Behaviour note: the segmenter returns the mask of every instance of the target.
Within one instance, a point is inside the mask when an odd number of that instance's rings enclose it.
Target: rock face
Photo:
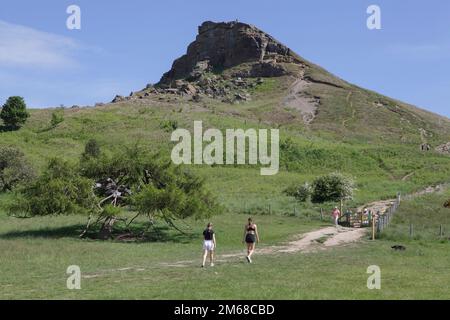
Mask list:
[[[274,38],[253,26],[248,24],[237,22],[228,22],[216,23],[207,21],[203,23],[199,28],[198,34],[195,41],[190,44],[185,55],[174,61],[173,65],[170,71],[164,74],[159,83],[161,85],[171,85],[175,80],[184,79],[190,79],[195,80],[204,73],[208,71],[221,70],[249,62],[255,63],[247,73],[241,76],[262,77],[285,75],[286,71],[277,63],[284,62],[292,63],[301,62],[300,58],[288,48],[277,41]]]
[[[252,91],[264,82],[264,78],[291,75],[298,77],[306,64],[298,55],[266,33],[251,25],[238,22],[226,22],[216,23],[207,21],[203,23],[199,28],[196,40],[189,45],[186,54],[174,61],[171,70],[164,74],[159,82],[154,85],[149,85],[144,89],[138,92],[132,92],[129,97],[116,96],[111,103],[117,103],[125,101],[152,98],[156,96],[158,100],[172,101],[178,99],[183,99],[199,102],[204,98],[216,99],[226,103],[241,103],[252,99]]]
[[[439,153],[447,155],[450,155],[450,142],[449,142],[445,144],[443,144],[435,148],[435,150]]]

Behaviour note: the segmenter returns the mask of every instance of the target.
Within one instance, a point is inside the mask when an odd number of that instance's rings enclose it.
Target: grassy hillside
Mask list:
[[[336,103],[328,103],[334,107],[333,120],[328,118],[324,100],[316,119],[309,127],[300,119],[294,119],[284,122],[272,115],[283,118],[283,113],[294,112],[289,110],[280,111],[278,104],[290,79],[281,77],[269,79],[254,89],[252,101],[239,104],[230,104],[211,99],[196,103],[187,98],[164,95],[153,98],[106,105],[101,107],[64,110],[64,121],[54,128],[50,128],[51,110],[32,110],[31,117],[25,127],[18,131],[1,133],[0,145],[14,145],[22,149],[39,170],[50,157],[60,157],[77,162],[87,140],[91,138],[97,139],[105,151],[111,150],[138,143],[169,157],[173,145],[170,141],[171,131],[164,128],[164,123],[169,120],[175,122],[179,128],[192,129],[194,120],[202,120],[204,129],[212,127],[224,130],[228,128],[279,128],[281,138],[281,169],[278,175],[271,177],[261,177],[256,167],[246,166],[194,166],[194,170],[206,177],[211,189],[232,209],[242,209],[238,196],[246,191],[248,207],[254,203],[264,207],[270,204],[277,210],[291,211],[294,203],[280,192],[291,183],[308,181],[320,174],[339,171],[353,175],[359,185],[353,205],[364,203],[368,201],[391,197],[399,191],[410,192],[432,184],[448,181],[450,170],[450,158],[433,152],[423,152],[419,150],[420,137],[419,130],[404,126],[401,131],[392,121],[396,121],[393,117],[382,119],[369,126],[361,125],[360,121],[350,119],[344,126],[338,125],[345,113],[345,102],[341,111]],[[369,121],[375,121],[377,115],[358,110],[355,114]],[[357,98],[369,97],[371,93],[360,91],[352,95],[354,108],[358,105]],[[342,95],[338,92],[329,93],[333,101],[345,100],[344,90],[335,88],[342,91]],[[445,130],[436,125],[434,139],[441,136]],[[405,139],[392,138],[401,133]],[[378,128],[382,128],[383,134],[378,135]],[[370,134],[370,141],[364,138]]]
[[[404,203],[394,218],[391,225],[386,231],[382,233],[382,238],[389,240],[406,241],[417,240],[423,243],[428,242],[443,243],[447,243],[450,238],[450,209],[444,207],[443,204],[450,199],[450,193],[448,189],[446,191],[421,197],[415,198]]]

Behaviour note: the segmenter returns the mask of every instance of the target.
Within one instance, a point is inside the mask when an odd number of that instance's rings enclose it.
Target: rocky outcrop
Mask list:
[[[439,153],[447,155],[450,155],[450,142],[448,142],[448,143],[440,145],[441,146],[436,147],[435,151],[436,150]]]
[[[158,97],[158,100],[169,100],[183,97],[199,103],[205,97],[219,100],[226,103],[238,103],[250,100],[254,88],[262,84],[267,77],[278,77],[290,74],[298,76],[298,70],[304,68],[306,62],[289,49],[269,35],[251,25],[238,22],[224,22],[220,23],[204,22],[199,28],[196,40],[188,46],[187,53],[173,62],[171,70],[163,75],[159,83],[153,85],[149,84],[144,90],[133,92],[127,97],[117,96],[113,99],[112,103]],[[292,64],[296,64],[296,68],[292,68]]]
[[[159,83],[162,86],[170,86],[178,79],[196,80],[205,72],[221,70],[233,67],[241,64],[250,62],[254,64],[251,68],[240,75],[242,77],[265,77],[280,76],[288,72],[280,63],[301,63],[301,59],[288,48],[280,43],[272,37],[252,25],[238,22],[224,22],[220,23],[208,22],[204,22],[199,28],[198,34],[194,42],[190,44],[185,55],[174,61],[173,65],[170,71],[164,74]]]

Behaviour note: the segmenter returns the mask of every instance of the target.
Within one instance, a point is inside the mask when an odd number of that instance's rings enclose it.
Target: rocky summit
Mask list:
[[[187,53],[174,61],[171,69],[163,75],[160,81],[154,85],[149,85],[143,90],[131,93],[129,97],[115,96],[113,103],[139,99],[152,99],[155,95],[162,99],[161,95],[169,95],[173,97],[188,96],[195,102],[199,102],[204,98],[211,98],[227,103],[237,103],[251,100],[250,91],[264,82],[264,78],[278,77],[292,75],[296,78],[302,78],[304,68],[308,63],[287,47],[276,40],[271,36],[252,25],[239,22],[223,22],[217,23],[208,21],[199,25],[197,38],[188,46]],[[307,118],[313,118],[309,110]],[[316,108],[312,107],[308,109],[314,111]]]
[[[253,63],[246,73],[241,74],[242,76],[255,77],[263,77],[278,76],[286,73],[286,70],[278,63],[301,63],[301,59],[297,56],[287,47],[282,44],[266,33],[251,25],[239,22],[226,22],[216,23],[208,21],[203,23],[198,30],[198,34],[195,41],[190,44],[185,55],[174,61],[171,70],[164,74],[159,84],[162,85],[169,85],[174,84],[174,81],[181,79],[197,79],[204,71],[212,71],[221,70],[239,65],[243,63]]]

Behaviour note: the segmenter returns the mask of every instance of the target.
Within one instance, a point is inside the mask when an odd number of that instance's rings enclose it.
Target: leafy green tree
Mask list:
[[[65,161],[58,159],[52,159],[43,174],[32,183],[24,187],[21,191],[16,204],[12,206],[12,211],[23,211],[18,213],[33,216],[73,214],[87,214],[97,210],[97,200],[93,192],[93,181],[85,177],[81,177],[75,167]]]
[[[203,180],[190,172],[179,167],[173,166],[169,160],[164,160],[137,147],[132,147],[108,156],[103,154],[98,159],[82,161],[81,166],[83,175],[101,183],[105,181],[108,187],[97,188],[97,196],[103,200],[102,204],[113,204],[124,206],[129,205],[136,213],[135,219],[139,216],[147,217],[151,225],[159,218],[175,228],[174,220],[190,217],[199,218],[208,217],[215,213],[220,213],[222,209],[218,205],[215,198],[207,191]],[[120,201],[116,201],[110,194],[118,195]],[[125,190],[132,190],[129,195]],[[133,219],[127,224],[129,225],[135,220]]]
[[[3,121],[5,126],[13,129],[17,129],[21,127],[26,121],[29,116],[29,114],[26,109],[26,105],[24,100],[22,97],[14,96],[9,98],[3,106],[0,113],[0,117]]]
[[[333,202],[346,200],[352,198],[355,188],[355,183],[353,179],[340,173],[332,173],[327,175],[322,176],[315,179],[312,185],[312,202],[315,203]]]
[[[46,170],[34,181],[20,189],[13,204],[10,208],[10,213],[17,215],[38,216],[42,215],[81,214],[89,215],[88,223],[81,236],[86,234],[94,218],[94,225],[102,223],[98,236],[103,239],[111,238],[114,223],[118,221],[127,222],[127,229],[134,220],[140,216],[146,217],[148,222],[146,230],[153,225],[156,219],[161,219],[174,228],[182,232],[175,224],[175,220],[183,219],[188,217],[201,218],[207,217],[221,212],[221,208],[206,188],[203,180],[190,172],[178,167],[173,166],[170,161],[162,159],[157,155],[152,155],[140,148],[130,148],[108,155],[101,153],[98,158],[88,157],[82,157],[78,167],[59,159],[54,159],[50,161]],[[126,209],[131,209],[136,213],[134,218],[130,220],[119,215]]]
[[[18,149],[14,147],[5,146],[7,147],[0,147],[0,192],[11,191],[16,187],[21,184],[29,182],[35,177],[35,173],[33,169],[26,159],[24,154]]]

